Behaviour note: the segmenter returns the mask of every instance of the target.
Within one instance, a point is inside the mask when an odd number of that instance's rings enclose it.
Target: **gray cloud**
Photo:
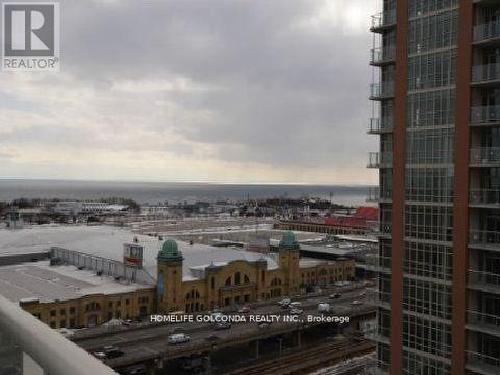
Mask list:
[[[346,29],[347,18],[335,17],[330,22],[310,23],[321,15],[324,5],[344,6],[348,0],[321,1],[317,0],[220,0],[130,1],[65,1],[62,5],[62,77],[72,77],[70,82],[55,82],[53,87],[69,90],[75,85],[83,87],[102,98],[109,98],[109,102],[93,101],[91,105],[96,114],[86,113],[87,118],[101,124],[103,133],[117,134],[115,142],[98,133],[99,125],[85,129],[69,126],[76,113],[56,119],[56,123],[37,124],[10,135],[12,141],[35,141],[50,144],[54,139],[70,143],[77,147],[127,147],[127,138],[120,144],[120,135],[138,131],[138,137],[178,137],[177,142],[159,141],[150,147],[168,152],[192,154],[191,149],[203,144],[211,149],[210,157],[222,160],[263,163],[280,168],[316,166],[333,169],[350,167],[353,174],[363,173],[367,151],[376,144],[364,134],[369,113],[367,90],[371,74],[367,62],[372,39],[367,30]],[[131,90],[114,101],[116,85],[122,82],[170,82],[181,81],[178,87],[158,87],[145,92]],[[41,87],[51,86],[51,78],[43,78],[30,84]],[[350,6],[367,7],[367,0],[351,0]],[[368,14],[362,14],[360,22],[368,24]],[[22,99],[11,98],[9,103],[23,103]]]

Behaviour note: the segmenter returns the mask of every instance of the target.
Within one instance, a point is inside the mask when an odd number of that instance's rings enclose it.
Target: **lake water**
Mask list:
[[[130,198],[142,204],[147,203],[154,204],[166,201],[170,203],[199,201],[214,202],[218,200],[242,200],[247,198],[290,197],[314,196],[332,200],[334,203],[353,206],[366,205],[365,201],[369,186],[307,185],[276,185],[236,184],[184,183],[140,182],[77,181],[61,180],[20,180],[0,179],[0,201],[10,201],[17,198],[58,198],[67,200],[78,199],[92,199],[115,196]]]

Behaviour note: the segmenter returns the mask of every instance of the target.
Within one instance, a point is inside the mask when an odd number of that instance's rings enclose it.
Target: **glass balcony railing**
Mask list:
[[[500,20],[491,22],[480,24],[474,27],[473,38],[474,42],[479,42],[487,40],[492,39],[500,38]]]
[[[469,244],[477,246],[483,246],[488,248],[492,247],[500,251],[500,232],[498,231],[475,230],[471,230],[469,237]]]
[[[470,154],[470,163],[476,165],[484,165],[488,166],[492,164],[500,164],[500,148],[496,147],[480,147],[478,148],[472,148]]]
[[[474,66],[472,70],[472,82],[476,83],[500,80],[500,63],[492,64],[478,65]]]
[[[396,9],[389,9],[391,10],[386,10],[377,14],[372,16],[371,30],[374,31],[378,29],[390,26],[395,25],[397,20],[397,16]]]
[[[0,374],[20,374],[81,375],[95,374],[104,375],[118,374],[72,342],[11,302],[0,295]]]
[[[382,257],[377,254],[378,255],[367,255],[361,256],[357,259],[364,262],[365,266],[365,268],[376,272],[384,271],[389,272],[391,269],[391,258],[386,257]]]
[[[498,206],[500,205],[500,190],[488,189],[475,189],[470,191],[470,202],[469,200],[470,205]]]
[[[471,124],[479,124],[493,122],[500,122],[500,106],[473,106],[471,109]]]
[[[396,48],[393,46],[389,47],[381,47],[373,48],[371,49],[370,58],[370,64],[375,65],[380,65],[392,62],[395,60],[396,52]]]
[[[393,121],[392,117],[386,116],[388,117],[378,118],[370,118],[368,129],[368,134],[377,134],[388,133],[393,131]]]
[[[374,341],[382,342],[388,344],[390,344],[390,329],[388,328],[378,326],[371,329],[365,332],[364,333],[366,337]]]
[[[471,351],[467,351],[467,368],[472,370],[477,373],[485,375],[498,375],[498,370],[500,367],[500,358],[489,356],[484,354]]]
[[[370,154],[369,152],[369,157],[368,168],[379,168],[390,167],[392,164],[392,152],[371,152]]]
[[[483,271],[477,270],[469,270],[469,286],[480,287],[485,287],[491,292],[500,292],[500,274]]]
[[[478,311],[468,310],[467,315],[468,319],[467,320],[469,324],[474,325],[481,326],[494,331],[500,332],[500,316],[491,314],[489,314]]]
[[[405,200],[408,202],[414,202],[437,203],[447,203],[449,204],[453,202],[453,194],[451,190],[441,189],[419,189],[407,188],[405,192]]]
[[[382,191],[379,187],[370,187],[368,191],[368,195],[366,199],[367,202],[371,202],[373,203],[386,201],[390,201],[392,198],[392,191],[388,190],[383,189]]]
[[[390,308],[391,300],[391,293],[387,292],[383,292],[376,290],[372,289],[367,291],[366,299],[367,303],[371,304],[371,305],[383,307],[388,309]]]
[[[370,85],[370,99],[373,100],[381,100],[390,98],[394,97],[394,82],[392,81],[386,81],[382,83],[374,83]]]

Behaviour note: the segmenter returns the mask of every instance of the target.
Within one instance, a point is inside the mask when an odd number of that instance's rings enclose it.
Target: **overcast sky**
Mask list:
[[[368,152],[376,149],[376,137],[365,135],[371,106],[367,98],[372,72],[368,62],[372,38],[368,31],[370,16],[375,10],[376,0],[208,0],[142,1],[138,0],[76,1],[61,1],[61,71],[57,73],[37,72],[0,72],[0,177],[126,180],[242,182],[259,183],[325,183],[358,184],[375,182],[376,173],[365,168]]]

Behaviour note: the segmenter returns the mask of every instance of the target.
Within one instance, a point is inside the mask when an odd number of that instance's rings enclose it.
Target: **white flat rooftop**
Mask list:
[[[122,262],[123,258],[123,244],[132,241],[135,236],[144,248],[144,268],[155,278],[157,271],[156,259],[157,254],[163,242],[154,237],[136,234],[127,229],[122,229],[109,226],[73,226],[43,225],[14,230],[0,229],[0,256],[5,255],[20,254],[48,250],[52,247],[60,247]],[[184,258],[183,267],[183,279],[188,280],[197,278],[190,269],[213,263],[221,265],[237,260],[255,261],[264,257],[268,264],[268,269],[274,269],[278,267],[277,263],[272,257],[250,251],[213,247],[208,245],[198,244],[191,245],[185,242],[177,241]]]
[[[16,303],[22,300],[31,299],[38,299],[42,302],[49,302],[57,299],[62,300],[67,300],[93,294],[112,294],[129,292],[141,289],[147,288],[147,286],[136,284],[124,284],[115,280],[113,277],[105,276],[97,276],[95,272],[84,270],[78,270],[76,267],[67,265],[57,266],[50,266],[48,261],[40,261],[40,262],[20,264],[0,267],[0,294],[12,301]]]

